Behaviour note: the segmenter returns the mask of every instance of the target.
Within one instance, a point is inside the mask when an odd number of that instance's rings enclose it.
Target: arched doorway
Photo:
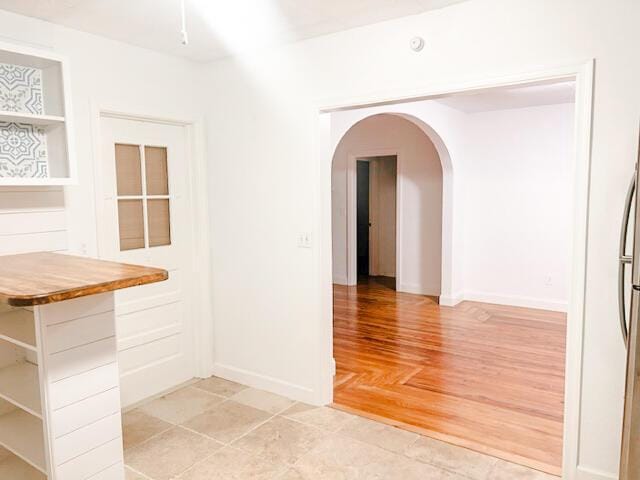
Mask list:
[[[417,118],[405,114],[385,113],[368,116],[353,122],[341,136],[335,148],[332,166],[332,235],[333,281],[338,284],[353,285],[357,284],[358,270],[357,250],[362,251],[362,238],[358,242],[358,201],[358,166],[368,162],[372,168],[372,192],[379,183],[375,173],[380,169],[380,194],[386,191],[383,186],[390,181],[381,166],[390,160],[395,161],[395,212],[389,212],[388,198],[377,203],[375,194],[370,194],[372,202],[369,243],[374,251],[370,256],[373,264],[390,264],[384,259],[394,253],[393,268],[389,266],[372,269],[374,273],[390,274],[395,278],[397,291],[427,295],[449,299],[452,293],[452,200],[451,195],[452,171],[449,153],[442,140],[433,129]],[[377,222],[379,210],[386,221]]]

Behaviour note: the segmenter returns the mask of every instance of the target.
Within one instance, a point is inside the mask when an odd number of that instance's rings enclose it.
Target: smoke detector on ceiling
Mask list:
[[[411,49],[416,52],[420,52],[424,48],[425,44],[425,42],[423,38],[418,36],[411,38],[410,45]]]

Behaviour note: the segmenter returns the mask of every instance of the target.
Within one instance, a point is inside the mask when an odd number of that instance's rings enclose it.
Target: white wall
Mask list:
[[[579,464],[582,478],[610,478],[617,470],[624,381],[624,350],[616,324],[617,237],[625,190],[635,162],[640,104],[640,66],[637,53],[640,1],[618,0],[614,3],[595,0],[472,0],[440,10],[314,39],[250,57],[217,63],[210,68],[207,86],[212,94],[208,114],[210,146],[217,152],[210,162],[210,184],[214,242],[213,249],[215,337],[217,371],[312,400],[323,398],[324,373],[330,359],[319,359],[328,342],[321,325],[329,313],[323,306],[328,297],[319,290],[320,265],[317,239],[325,238],[318,219],[329,209],[318,200],[329,177],[329,159],[320,156],[318,106],[353,100],[376,94],[403,95],[489,77],[494,78],[596,58],[592,159],[590,177],[584,353],[581,392]],[[424,35],[427,46],[420,55],[407,48],[412,35]],[[299,233],[312,231],[316,248],[296,248]]]
[[[464,133],[467,138],[469,154],[463,161],[463,168],[456,170],[463,175],[464,214],[465,260],[464,289],[460,296],[466,299],[566,311],[569,293],[572,190],[573,122],[573,103],[480,113],[468,115],[468,126]]]
[[[333,158],[332,179],[333,266],[335,283],[347,284],[347,235],[348,207],[347,203],[348,161],[377,152],[383,155],[394,153],[398,155],[398,189],[397,196],[401,206],[397,220],[401,243],[399,253],[400,271],[396,281],[398,290],[439,296],[441,277],[442,207],[442,169],[438,153],[431,141],[420,128],[405,118],[394,115],[376,115],[356,123],[343,137],[341,128],[334,128],[334,140],[339,143]],[[335,114],[337,126],[349,121],[341,118],[342,114]],[[395,273],[395,268],[390,269],[382,264],[382,269],[386,274]]]

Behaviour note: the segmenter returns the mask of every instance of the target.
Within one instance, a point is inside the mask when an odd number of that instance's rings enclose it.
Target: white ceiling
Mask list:
[[[507,88],[499,88],[477,92],[447,96],[436,100],[438,102],[465,113],[476,113],[490,111],[567,103],[574,103],[575,93],[575,82],[571,81],[560,82]]]
[[[439,8],[467,0],[186,0],[187,18],[190,45],[182,46],[180,40],[180,0],[0,0],[0,9],[42,19],[131,44],[200,61],[209,61],[235,53],[242,48],[268,43],[300,40]]]

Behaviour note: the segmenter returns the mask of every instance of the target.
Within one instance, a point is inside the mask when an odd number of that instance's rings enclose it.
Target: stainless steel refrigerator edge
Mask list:
[[[637,200],[638,170],[638,164],[636,164],[636,171],[628,192],[620,241],[620,268],[619,279],[620,323],[622,334],[627,350],[627,364],[625,400],[620,469],[619,480],[640,480],[640,204]],[[632,264],[631,287],[631,305],[628,323],[626,320],[625,283],[625,266]],[[633,252],[630,257],[625,251],[630,215],[634,214]],[[636,197],[635,206],[633,201]]]

